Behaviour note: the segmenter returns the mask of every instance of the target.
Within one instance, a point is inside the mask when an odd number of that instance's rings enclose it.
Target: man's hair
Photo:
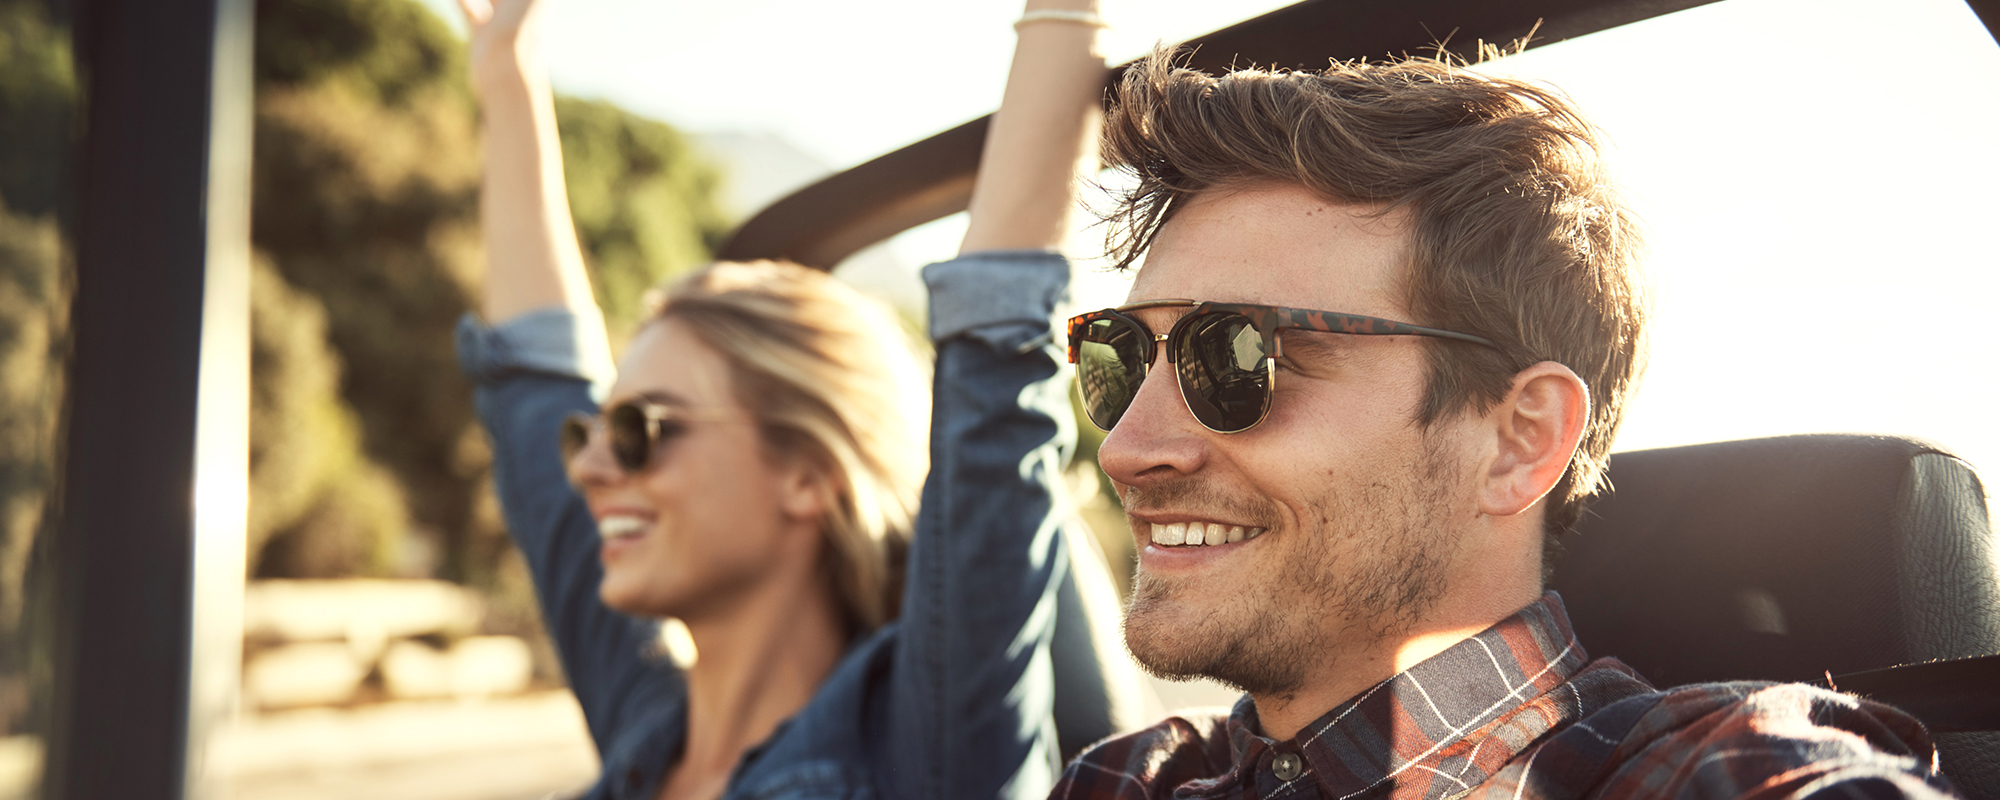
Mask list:
[[[1323,72],[1243,70],[1216,77],[1178,66],[1173,52],[1161,50],[1127,70],[1105,128],[1106,161],[1138,179],[1108,215],[1110,247],[1120,270],[1134,264],[1180,207],[1201,191],[1276,182],[1298,185],[1336,202],[1407,210],[1412,221],[1409,268],[1402,289],[1413,322],[1479,335],[1498,343],[1499,350],[1426,338],[1429,377],[1417,420],[1425,427],[1462,410],[1484,411],[1505,397],[1517,372],[1545,359],[1576,371],[1589,389],[1593,407],[1580,446],[1548,499],[1544,560],[1547,575],[1560,534],[1574,526],[1586,497],[1598,491],[1611,442],[1643,362],[1644,290],[1636,268],[1641,249],[1640,225],[1606,178],[1595,131],[1560,95],[1521,81],[1485,76],[1448,62],[1414,58],[1388,63],[1335,63]]]
[[[854,633],[870,631],[898,616],[907,550],[922,483],[927,470],[928,375],[910,338],[894,312],[821,271],[783,262],[719,262],[685,277],[651,300],[656,320],[674,320],[727,361],[736,400],[758,421],[764,442],[774,456],[802,458],[822,472],[836,497],[821,527],[827,542],[826,565],[847,623]]]

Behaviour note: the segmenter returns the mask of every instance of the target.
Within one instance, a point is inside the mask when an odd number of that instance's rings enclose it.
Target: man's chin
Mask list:
[[[1213,660],[1208,648],[1203,647],[1199,636],[1184,636],[1191,632],[1162,618],[1173,616],[1165,611],[1142,611],[1136,603],[1128,613],[1124,628],[1126,645],[1137,664],[1152,677],[1172,681],[1185,681],[1208,676],[1207,671]]]
[[[1152,677],[1172,682],[1207,678],[1251,694],[1282,693],[1297,687],[1303,675],[1296,660],[1273,652],[1265,638],[1273,632],[1268,615],[1260,615],[1247,608],[1226,608],[1184,600],[1171,584],[1142,574],[1136,582],[1123,627],[1126,645],[1137,664]]]

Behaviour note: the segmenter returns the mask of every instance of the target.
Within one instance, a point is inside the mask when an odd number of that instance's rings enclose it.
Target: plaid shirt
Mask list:
[[[1051,798],[1451,798],[1469,797],[1542,798],[1792,797],[1829,789],[1858,797],[1949,797],[1948,782],[1935,771],[1934,747],[1922,724],[1892,707],[1801,684],[1715,683],[1659,691],[1615,658],[1590,661],[1575,637],[1559,597],[1552,592],[1498,624],[1345,702],[1283,742],[1260,736],[1255,707],[1247,695],[1231,710],[1171,717],[1156,726],[1101,743],[1070,764]]]

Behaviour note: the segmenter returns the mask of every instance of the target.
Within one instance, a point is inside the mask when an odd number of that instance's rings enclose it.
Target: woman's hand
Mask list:
[[[489,323],[498,324],[525,312],[550,307],[570,308],[595,320],[597,313],[568,206],[551,89],[539,47],[540,0],[458,0],[470,30],[470,77],[483,105],[485,163],[481,204],[481,219],[488,266],[481,312]]]
[[[538,75],[543,72],[539,63],[539,0],[457,0],[469,28],[469,65],[474,90],[482,93],[497,81],[518,81],[525,75]]]

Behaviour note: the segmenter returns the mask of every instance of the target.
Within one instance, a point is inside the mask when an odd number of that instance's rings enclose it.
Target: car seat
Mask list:
[[[1934,730],[1944,771],[1969,797],[2000,798],[2000,739],[1993,716],[2000,689],[2000,571],[1983,488],[1972,466],[1933,443],[1883,435],[1801,435],[1620,453],[1609,461],[1610,492],[1589,504],[1575,532],[1567,536],[1550,586],[1562,594],[1579,638],[1593,656],[1616,656],[1662,687],[1708,681],[1750,679],[1810,682],[1867,693],[1910,710]],[[1890,678],[1855,676],[1854,685],[1839,686],[1840,676],[1887,667]],[[1976,657],[1953,665],[1900,666]],[[1949,702],[1924,702],[1954,690]]]

